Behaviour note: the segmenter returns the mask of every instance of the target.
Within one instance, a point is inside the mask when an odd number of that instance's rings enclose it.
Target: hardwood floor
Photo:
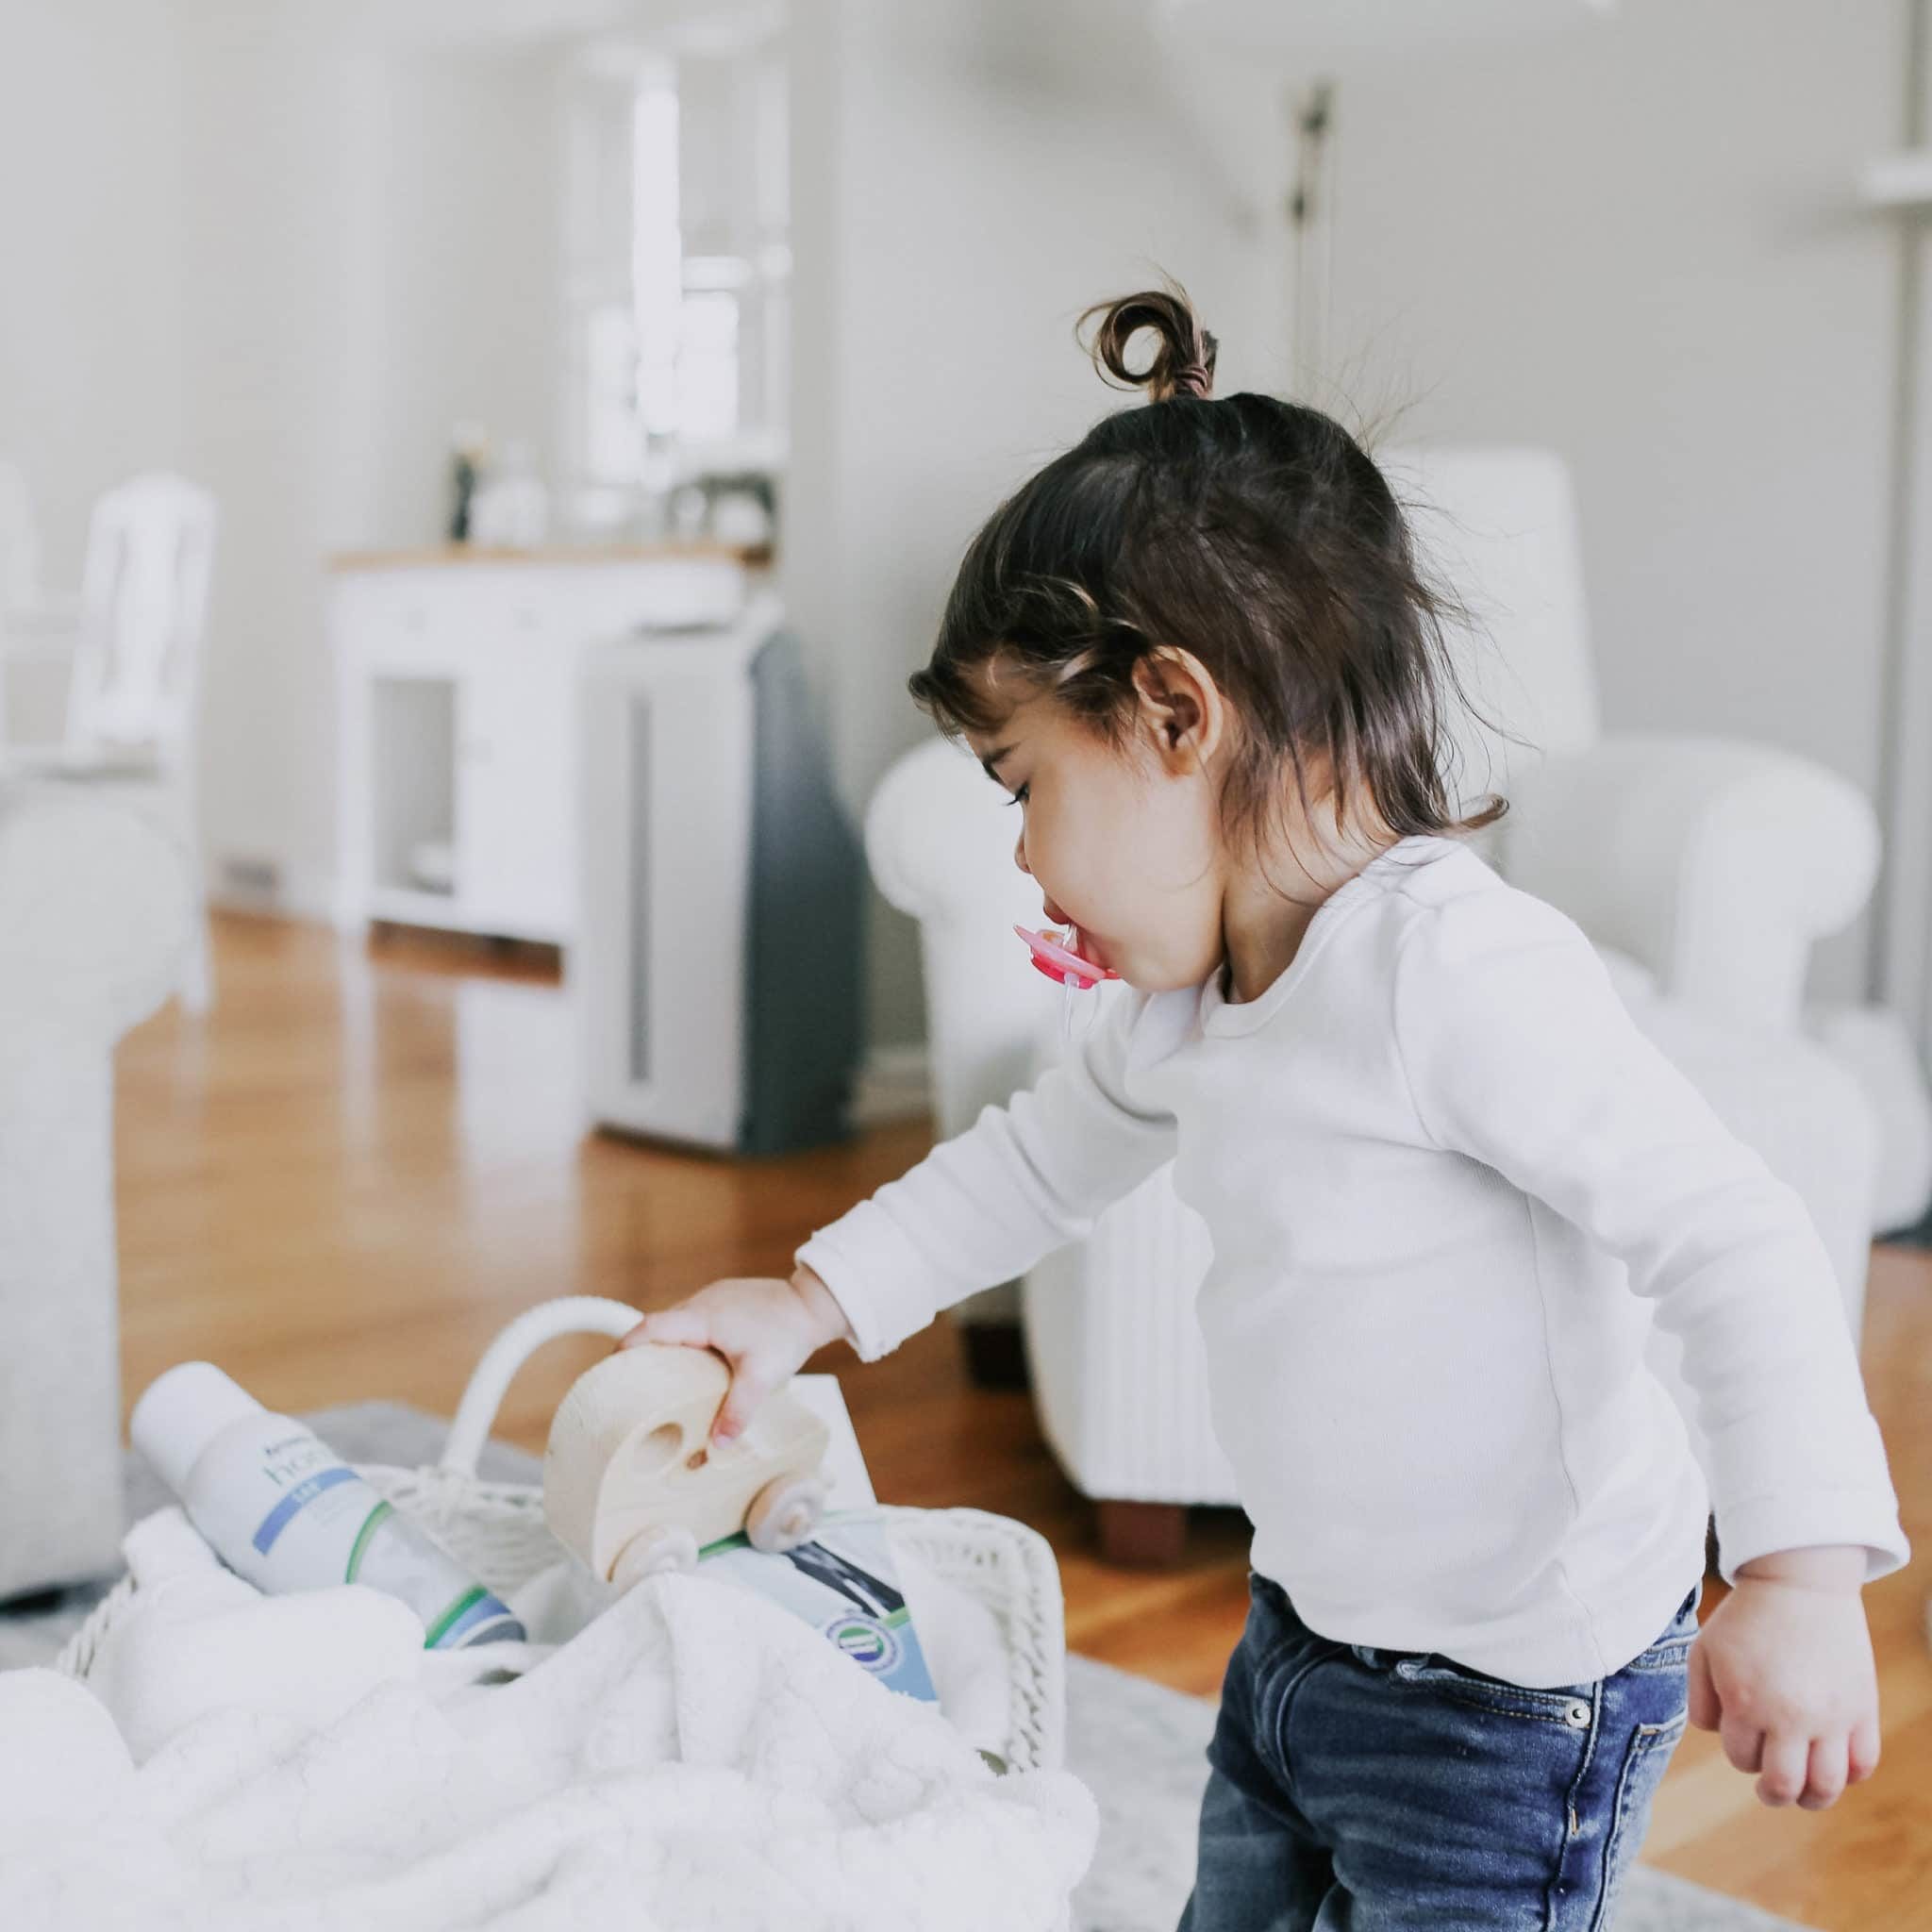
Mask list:
[[[351,946],[314,927],[231,917],[219,922],[219,1005],[205,1025],[168,1010],[132,1034],[120,1052],[117,1137],[126,1399],[177,1359],[213,1357],[273,1407],[290,1410],[385,1395],[449,1414],[478,1353],[505,1322],[531,1302],[575,1291],[659,1306],[723,1274],[783,1272],[798,1241],[921,1155],[929,1137],[912,1125],[874,1131],[850,1146],[777,1161],[734,1162],[587,1137],[575,1111],[572,1027],[553,966],[450,941],[396,936]],[[868,1369],[839,1348],[811,1365],[839,1373],[881,1497],[913,1505],[974,1504],[1034,1524],[1059,1554],[1072,1648],[1199,1695],[1213,1696],[1245,1613],[1246,1524],[1235,1510],[1194,1511],[1184,1565],[1167,1574],[1119,1571],[1097,1558],[1091,1507],[1066,1483],[1038,1433],[1027,1396],[974,1390],[953,1328],[941,1322]],[[1884,1697],[1885,1757],[1877,1776],[1824,1814],[1764,1809],[1709,1736],[1691,1731],[1660,1791],[1645,1858],[1828,1932],[1932,1932],[1932,1665],[1921,1621],[1932,1574],[1924,1561],[1867,1591]],[[1876,1249],[1863,1355],[1914,1546],[1932,1552],[1932,1255]],[[556,1401],[604,1343],[551,1343],[511,1389],[499,1433],[539,1450]]]

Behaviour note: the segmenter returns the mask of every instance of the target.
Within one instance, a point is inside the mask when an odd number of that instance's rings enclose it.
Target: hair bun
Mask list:
[[[1079,329],[1097,315],[1100,319],[1091,349],[1097,369],[1114,386],[1127,389],[1145,388],[1152,403],[1182,395],[1210,399],[1218,343],[1201,325],[1183,289],[1176,285],[1165,290],[1151,291],[1093,305],[1079,317]],[[1159,340],[1152,363],[1138,375],[1127,367],[1125,353],[1130,341],[1143,329],[1153,329]]]

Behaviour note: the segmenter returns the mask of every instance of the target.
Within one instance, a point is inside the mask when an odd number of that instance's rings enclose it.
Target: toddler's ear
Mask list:
[[[1158,646],[1136,661],[1132,673],[1144,717],[1166,763],[1175,770],[1195,771],[1211,757],[1224,736],[1226,724],[1224,703],[1212,677],[1199,658],[1182,648]]]

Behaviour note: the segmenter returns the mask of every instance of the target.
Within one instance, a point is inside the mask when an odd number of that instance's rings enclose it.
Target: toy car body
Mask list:
[[[756,1411],[742,1435],[724,1444],[712,1443],[708,1435],[731,1382],[728,1364],[712,1350],[646,1341],[616,1351],[577,1378],[553,1418],[543,1468],[544,1514],[553,1533],[601,1579],[624,1584],[663,1568],[690,1568],[706,1546],[743,1531],[755,1547],[780,1552],[808,1539],[823,1510],[826,1489],[820,1473],[830,1434],[823,1422],[785,1389],[774,1391]]]

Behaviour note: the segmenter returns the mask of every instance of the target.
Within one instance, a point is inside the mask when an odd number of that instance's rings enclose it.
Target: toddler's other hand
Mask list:
[[[725,1442],[741,1434],[758,1407],[821,1347],[837,1339],[853,1340],[841,1308],[817,1274],[801,1265],[790,1281],[774,1278],[728,1278],[714,1282],[675,1306],[647,1315],[619,1341],[622,1348],[646,1341],[713,1349],[730,1363],[732,1377],[727,1395],[712,1424],[711,1441]]]
[[[1740,1771],[1758,1774],[1757,1794],[1767,1806],[1824,1809],[1847,1787],[1870,1777],[1879,1760],[1879,1719],[1873,1651],[1857,1584],[1865,1572],[1862,1550],[1786,1551],[1740,1566],[1735,1589],[1703,1624],[1689,1658],[1689,1719],[1702,1729],[1720,1731],[1728,1760]]]

